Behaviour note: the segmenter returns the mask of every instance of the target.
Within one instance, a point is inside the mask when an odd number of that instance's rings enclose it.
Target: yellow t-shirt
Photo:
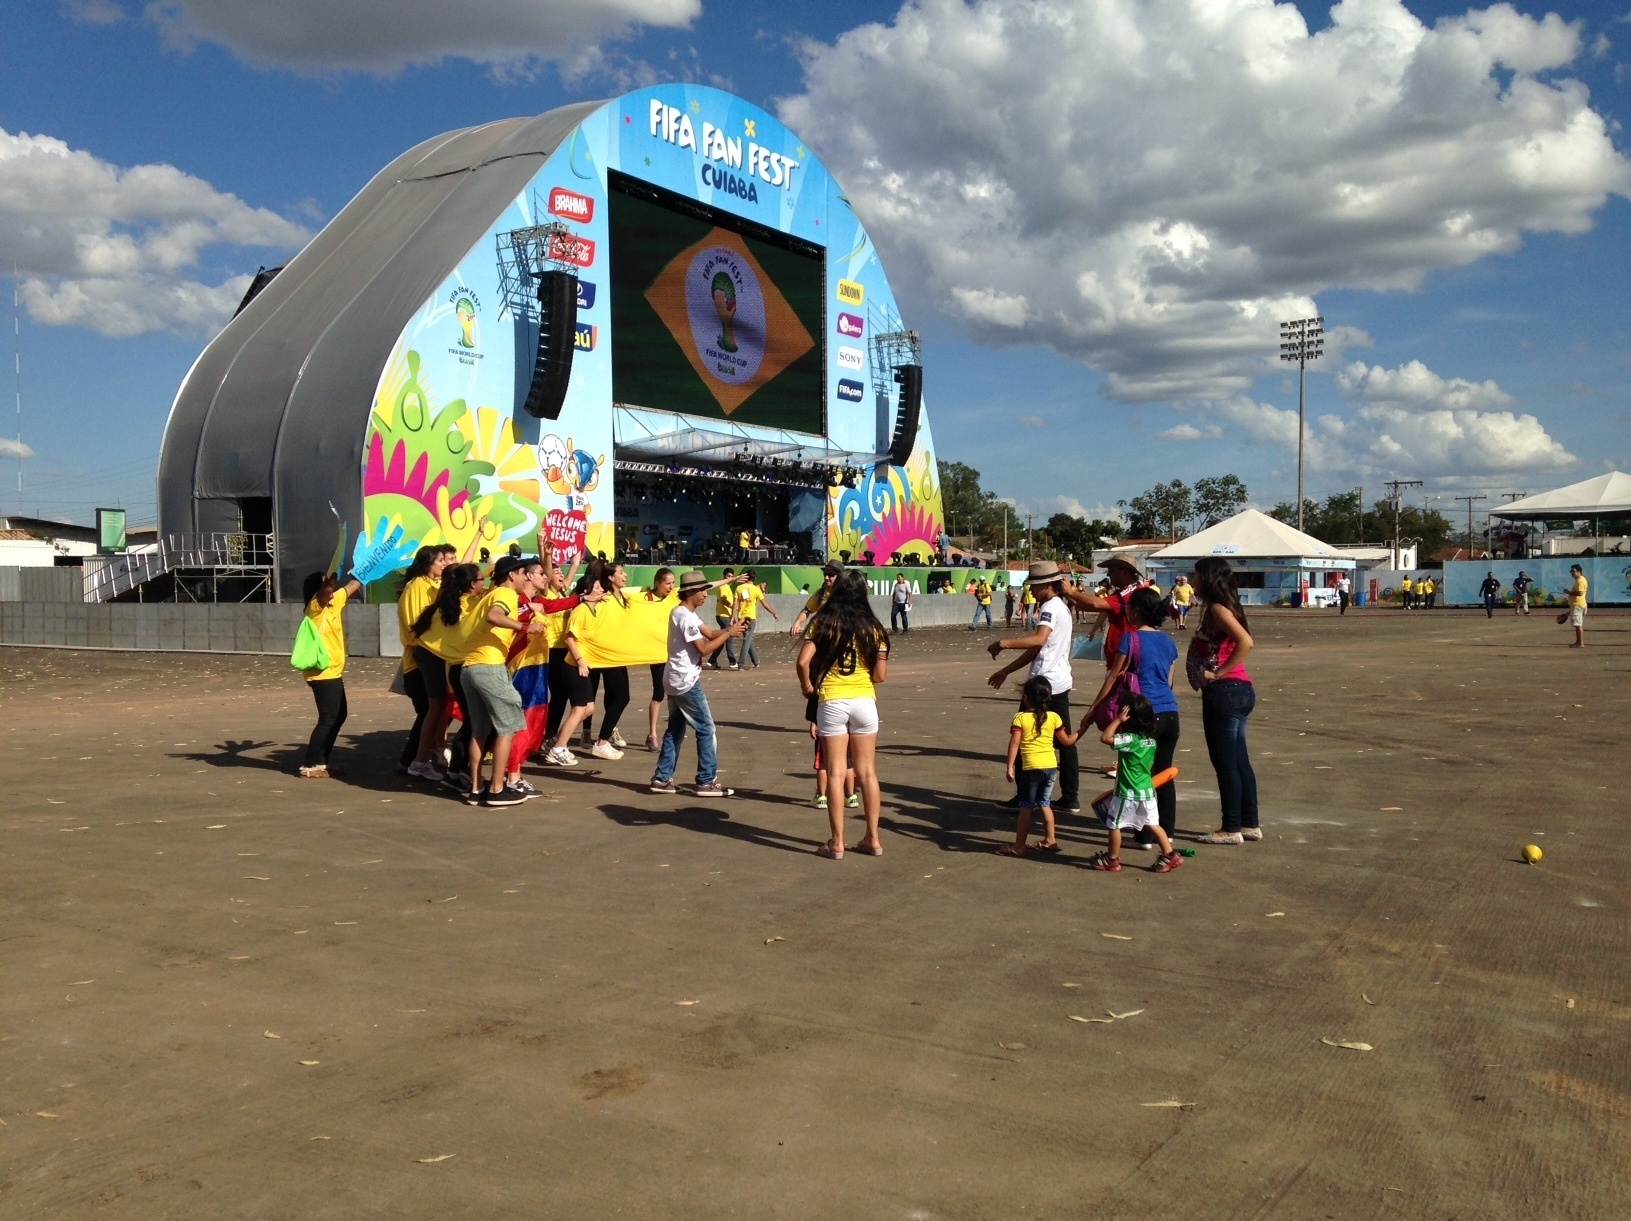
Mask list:
[[[421,646],[451,664],[463,663],[465,648],[463,630],[465,618],[478,595],[471,593],[461,598],[461,617],[458,623],[447,625],[440,614],[434,616],[431,623],[418,641]]]
[[[1021,601],[1023,605],[1029,606],[1035,604],[1035,597],[1029,585],[1026,585],[1023,590]]]
[[[836,662],[823,678],[817,692],[818,701],[824,702],[836,700],[875,697],[876,691],[871,672],[860,664],[854,651],[850,650]],[[879,660],[886,660],[888,653],[887,642],[880,640],[878,655]]]
[[[757,618],[759,604],[764,600],[764,593],[750,582],[740,586],[736,594],[736,604],[738,608],[738,614],[741,619],[751,621]]]
[[[402,670],[405,674],[417,670],[417,664],[413,657],[413,647],[418,642],[412,631],[412,625],[423,611],[436,601],[440,583],[427,576],[417,576],[407,582],[398,600],[399,639],[403,648]]]
[[[1573,607],[1586,607],[1589,582],[1585,576],[1581,575],[1573,579],[1568,591],[1568,606]]]
[[[500,585],[475,603],[460,622],[465,630],[465,665],[506,665],[509,649],[516,634],[516,630],[487,622],[487,616],[490,609],[497,606],[513,619],[519,612],[520,596],[518,590]]]
[[[1172,597],[1175,604],[1187,608],[1192,603],[1193,589],[1186,581],[1173,586]]]
[[[655,600],[637,595],[624,601],[609,597],[592,606],[584,604],[573,610],[568,621],[568,630],[576,642],[577,654],[593,668],[603,669],[664,663],[668,656],[667,641],[668,619],[678,598]]]
[[[992,589],[983,583],[978,583],[975,590],[978,605],[983,606],[990,606],[992,602]]]
[[[1059,759],[1054,733],[1064,725],[1058,713],[1050,711],[1044,713],[1038,727],[1036,715],[1027,711],[1020,711],[1014,715],[1011,725],[1021,731],[1021,737],[1019,757],[1022,768],[1026,770],[1046,770],[1059,768]]]
[[[716,593],[716,607],[715,612],[716,618],[727,619],[731,617],[736,596],[735,587],[728,584],[719,587]]]
[[[1413,592],[1413,582],[1411,578],[1406,577],[1401,580],[1401,587],[1402,591],[1408,593]]]
[[[744,531],[739,534],[738,544],[741,549],[746,550],[750,548],[751,544],[751,539],[749,533]]]
[[[308,682],[343,677],[346,659],[345,640],[342,613],[348,599],[347,591],[342,588],[335,591],[327,608],[321,607],[314,597],[307,605],[306,616],[314,620],[317,633],[329,654],[330,664],[326,669],[305,671],[304,676]]]
[[[1419,587],[1419,591],[1426,595],[1430,595],[1434,593],[1436,588],[1435,584],[1430,578],[1421,582]]]

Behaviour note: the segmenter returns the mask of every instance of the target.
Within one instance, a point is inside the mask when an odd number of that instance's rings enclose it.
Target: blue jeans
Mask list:
[[[989,630],[992,626],[992,617],[990,605],[983,605],[977,604],[969,627],[972,631],[978,624],[983,613],[985,625]]]
[[[892,602],[891,607],[891,631],[909,631],[909,612],[907,604]]]
[[[1209,683],[1202,691],[1202,718],[1208,753],[1218,779],[1222,812],[1222,829],[1229,833],[1259,826],[1257,782],[1248,755],[1245,731],[1247,719],[1255,707],[1255,691],[1252,683],[1231,679]]]
[[[756,629],[757,618],[745,620],[745,629],[738,646],[741,663],[744,669],[750,661],[755,667],[760,663],[754,645],[754,637]]]
[[[736,649],[736,639],[727,640],[724,650],[727,659],[731,665],[736,665],[738,661]],[[716,622],[720,629],[728,632],[732,620],[728,617],[716,616]],[[719,653],[715,652],[710,658],[709,663],[712,668],[719,669]]]
[[[715,727],[700,679],[690,690],[681,695],[668,695],[669,721],[662,741],[654,784],[671,782],[677,767],[680,747],[688,724],[696,731],[698,755],[697,785],[712,784],[717,777],[717,760]]]

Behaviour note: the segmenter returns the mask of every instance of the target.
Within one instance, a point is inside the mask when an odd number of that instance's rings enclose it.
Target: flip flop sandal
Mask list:
[[[815,851],[816,855],[829,859],[836,860],[841,860],[845,854],[843,849],[833,849],[830,845],[824,844],[818,847]]]

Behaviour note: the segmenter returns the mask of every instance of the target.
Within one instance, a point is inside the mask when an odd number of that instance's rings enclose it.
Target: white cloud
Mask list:
[[[125,19],[126,13],[120,5],[110,0],[63,0],[63,7],[71,19],[82,24],[95,25],[113,25]]]
[[[249,62],[329,69],[359,69],[388,75],[410,64],[434,63],[448,57],[472,60],[507,71],[527,71],[541,62],[571,63],[600,40],[621,36],[637,25],[686,27],[701,14],[701,0],[465,0],[452,6],[434,0],[156,0],[145,11],[172,44],[185,50],[202,41],[222,44]]]
[[[1581,83],[1558,74],[1582,54],[1580,28],[1552,15],[1532,20],[1504,4],[1425,26],[1398,0],[1345,0],[1331,10],[1332,25],[1312,36],[1293,5],[1263,0],[912,0],[888,24],[864,24],[829,44],[807,44],[805,92],[784,101],[780,113],[837,173],[885,254],[909,307],[940,310],[989,343],[1039,342],[1105,371],[1110,395],[1131,401],[1219,398],[1243,392],[1277,354],[1277,322],[1316,311],[1314,295],[1327,288],[1414,289],[1428,273],[1517,248],[1525,232],[1584,233],[1609,194],[1631,190],[1631,170]]]
[[[35,456],[35,452],[26,444],[14,439],[0,437],[0,458],[14,459],[19,458],[27,459]]]
[[[305,228],[266,209],[255,207],[171,166],[159,164],[120,168],[50,137],[0,132],[0,261],[17,260],[23,280],[21,295],[33,319],[51,325],[83,325],[113,337],[165,330],[183,334],[209,331],[227,321],[249,283],[247,275],[230,275],[213,285],[198,277],[202,253],[217,246],[263,248],[282,253],[302,245],[310,235]]]
[[[1162,439],[1178,441],[1189,441],[1221,438],[1222,430],[1218,425],[1199,426],[1186,422],[1161,431],[1157,435]]]
[[[1392,369],[1355,362],[1338,372],[1334,382],[1353,409],[1352,415],[1324,413],[1306,422],[1305,463],[1310,471],[1452,480],[1501,474],[1558,472],[1576,466],[1580,460],[1549,434],[1536,415],[1519,412],[1516,400],[1493,381],[1476,382],[1441,376],[1417,360]],[[1297,412],[1241,395],[1192,406],[1199,423],[1183,423],[1159,435],[1184,441],[1222,428],[1225,434],[1294,459],[1297,442]]]
[[[1048,518],[1055,514],[1061,513],[1087,520],[1122,520],[1119,508],[1099,502],[1087,507],[1080,499],[1066,495],[1053,495],[1022,500],[1011,498],[1000,498],[1013,507],[1018,515],[1022,518],[1029,514],[1033,516],[1038,529],[1044,526]]]
[[[1025,426],[1040,429],[1048,427],[1048,421],[1042,416],[1035,414],[1020,414],[1015,417],[1018,423]]]

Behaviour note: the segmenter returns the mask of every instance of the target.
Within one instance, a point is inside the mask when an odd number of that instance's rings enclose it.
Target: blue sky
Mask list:
[[[1272,6],[1269,0],[1061,0],[1041,12],[1016,0],[924,0],[919,5],[703,0],[495,0],[461,9],[415,0],[291,0],[271,27],[258,0],[176,0],[166,5],[74,0],[12,7],[0,70],[0,260],[21,265],[25,512],[85,520],[97,504],[128,506],[134,521],[153,520],[152,472],[172,395],[247,273],[285,259],[393,155],[437,132],[674,78],[706,80],[780,112],[845,183],[878,242],[909,318],[926,335],[926,392],[942,456],[968,462],[1025,511],[1099,510],[1160,480],[1237,472],[1261,505],[1293,494],[1295,382],[1273,365],[1276,320],[1316,305],[1333,328],[1332,357],[1309,379],[1310,495],[1423,477],[1426,495],[1537,490],[1631,464],[1628,436],[1628,166],[1622,121],[1631,110],[1631,25],[1621,10],[1580,2],[1489,11],[1394,0]],[[0,458],[0,509],[17,510],[15,461]],[[0,436],[14,433],[7,385]]]

